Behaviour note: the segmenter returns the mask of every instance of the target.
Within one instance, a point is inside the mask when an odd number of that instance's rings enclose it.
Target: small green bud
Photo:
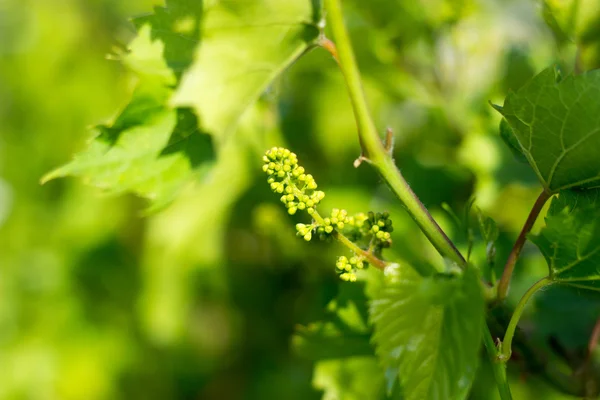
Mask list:
[[[296,213],[297,209],[296,207],[291,207],[288,209],[288,213],[291,215],[294,215]]]
[[[306,233],[304,236],[304,240],[309,241],[312,239],[312,233],[310,232]]]

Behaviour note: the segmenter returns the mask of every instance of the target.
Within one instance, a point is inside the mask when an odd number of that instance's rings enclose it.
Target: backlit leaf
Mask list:
[[[201,30],[202,43],[197,50],[194,63],[185,75],[173,101],[176,105],[193,107],[197,113],[204,130],[219,137],[228,134],[236,125],[240,116],[260,95],[277,76],[299,56],[303,53],[318,36],[317,22],[318,12],[316,2],[308,0],[264,0],[248,1],[215,0],[206,2]]]
[[[588,188],[600,186],[600,69],[575,76],[570,76],[561,81],[557,81],[558,75],[552,67],[540,73],[515,93],[509,93],[503,107],[496,107],[505,118],[511,129],[502,131],[506,141],[511,145],[518,148],[527,159],[545,188],[552,193],[569,188]]]
[[[539,248],[548,262],[551,277],[556,281],[578,287],[596,290],[600,290],[600,189],[580,191],[565,191],[560,193],[558,197],[553,199],[546,218],[546,225],[538,235],[529,237]]]
[[[386,375],[389,391],[393,389],[395,381],[399,379],[401,389],[406,400],[453,399],[463,399],[467,397],[477,369],[484,313],[484,303],[476,271],[470,268],[460,277],[438,276],[423,278],[412,267],[395,265],[387,268],[385,285],[371,303],[371,321],[375,326],[374,340],[378,357],[386,369]]]

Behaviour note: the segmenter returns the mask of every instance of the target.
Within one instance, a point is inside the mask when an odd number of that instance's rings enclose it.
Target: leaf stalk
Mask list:
[[[522,229],[510,253],[506,263],[500,280],[498,284],[497,295],[497,301],[501,301],[505,299],[508,293],[509,285],[516,263],[520,255],[522,249],[526,241],[526,236],[531,230],[545,204],[552,195],[545,190],[543,190],[534,204]]]

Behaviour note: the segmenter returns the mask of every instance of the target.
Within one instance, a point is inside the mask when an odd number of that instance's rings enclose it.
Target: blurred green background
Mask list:
[[[71,178],[39,185],[41,175],[69,160],[89,140],[88,126],[109,119],[126,103],[132,87],[131,77],[119,63],[106,57],[136,34],[127,18],[151,11],[157,0],[0,0],[0,399],[318,399],[344,399],[344,376],[319,367],[313,374],[314,363],[295,354],[290,343],[295,326],[319,319],[340,285],[334,271],[335,245],[302,242],[294,237],[294,224],[303,217],[289,217],[269,190],[260,171],[261,145],[255,143],[218,161],[212,178],[183,193],[168,209],[146,216],[144,201],[131,196],[110,197]],[[464,251],[467,241],[442,203],[460,214],[472,194],[480,207],[500,224],[497,263],[502,263],[540,189],[530,168],[516,161],[497,134],[499,117],[487,102],[502,103],[504,95],[553,62],[572,69],[575,51],[545,25],[538,1],[466,0],[347,0],[345,11],[377,126],[395,129],[396,159],[411,186]],[[387,255],[412,264],[442,262],[371,168],[351,166],[359,151],[353,118],[340,73],[326,52],[316,49],[301,59],[266,93],[261,103],[273,121],[273,141],[291,147],[327,194],[322,208],[339,207],[349,211],[390,210],[395,223],[394,249]],[[552,334],[574,348],[585,342],[595,318],[581,318],[566,332],[544,332],[556,308],[543,303],[545,292],[528,321],[538,318],[540,339]],[[510,298],[512,302],[547,269],[541,254],[532,246],[525,248]],[[526,367],[516,364],[512,368],[514,398],[566,398],[545,393],[547,384],[526,378]],[[483,367],[472,398],[492,399],[496,394],[489,371]],[[584,304],[589,315],[598,315],[599,303],[591,300]],[[484,262],[484,245],[473,249],[473,261]],[[561,295],[585,302],[582,294],[569,292]]]

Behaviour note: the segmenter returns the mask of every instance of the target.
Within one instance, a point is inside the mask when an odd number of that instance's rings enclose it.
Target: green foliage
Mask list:
[[[0,374],[0,399],[243,399],[489,399],[510,382],[515,398],[595,397],[598,393],[600,370],[592,335],[598,313],[599,213],[598,71],[582,72],[600,65],[600,12],[597,0],[545,0],[542,10],[534,0],[343,1],[344,25],[349,31],[351,43],[331,31],[334,0],[327,0],[323,13],[319,0],[167,0],[157,7],[152,1],[70,0],[27,4],[9,0],[0,4],[0,328],[0,358],[8,374]],[[531,205],[540,190],[528,162],[547,191],[557,195],[538,234],[528,236],[540,248],[523,247],[506,301],[497,300],[496,266],[508,258]],[[361,152],[352,105],[361,105],[362,128],[373,118],[372,150]],[[556,285],[534,296],[535,307],[525,307],[527,288],[549,272]],[[354,48],[356,56],[334,58],[318,46],[334,49],[328,38],[340,49]],[[327,197],[288,149],[292,147],[327,190]],[[494,336],[486,337],[488,356],[480,348],[484,316]],[[394,128],[377,157],[377,132]],[[539,70],[555,63],[574,74],[560,81],[554,69]],[[283,207],[264,187],[260,160],[267,147],[262,169]],[[485,104],[506,97],[501,117]],[[396,181],[390,192],[376,173],[385,171]],[[444,243],[430,244],[412,219]],[[342,74],[356,59],[362,78]],[[467,220],[475,198],[478,228]],[[91,121],[104,121],[107,115],[115,116],[86,132]],[[466,209],[465,222],[450,210]],[[362,154],[363,165],[356,170],[351,163]],[[397,199],[399,185],[405,189],[404,202]],[[95,187],[117,196],[98,196]],[[526,164],[514,163],[510,150]],[[55,180],[68,175],[81,180]],[[115,42],[128,43],[116,51]]]
[[[133,192],[152,201],[152,208],[157,209],[170,203],[185,185],[204,174],[214,157],[212,144],[209,136],[199,132],[197,119],[189,109],[172,109],[167,104],[176,78],[163,59],[164,44],[152,40],[149,26],[144,26],[130,46],[130,52],[124,56],[123,61],[138,77],[139,81],[129,103],[111,124],[94,127],[95,136],[86,150],[77,155],[72,162],[51,172],[43,178],[43,182],[56,178],[70,175],[82,177],[86,182],[114,194]]]
[[[132,20],[138,31],[148,24],[151,28],[152,39],[159,40],[165,45],[162,55],[166,63],[179,79],[183,73],[193,63],[194,52],[200,41],[200,29],[203,7],[202,2],[198,1],[176,0],[166,0],[166,7],[155,6],[153,14],[137,17]]]
[[[385,399],[384,382],[383,374],[379,371],[379,367],[375,357],[359,357],[361,356],[343,359],[323,360],[316,363],[314,371],[313,384],[316,388],[323,390],[323,400],[336,400],[340,399],[349,400],[378,400]]]
[[[374,356],[374,350],[370,342],[372,330],[368,323],[368,299],[365,295],[363,281],[351,285],[347,284],[342,284],[336,297],[327,304],[324,315],[319,321],[315,321],[297,328],[292,341],[294,350],[300,357],[313,360],[338,359],[342,360],[352,357],[358,357]]]
[[[256,101],[274,79],[288,66],[305,51],[318,35],[316,16],[320,15],[316,5],[307,0],[292,0],[283,2],[278,0],[240,1],[219,1],[213,0],[206,3],[201,32],[203,40],[195,55],[195,63],[191,66],[173,100],[174,104],[193,107],[199,116],[203,129],[217,137],[221,140],[234,129],[240,117],[250,104]]]
[[[387,268],[384,285],[371,303],[371,321],[375,330],[373,338],[378,355],[386,369],[387,384],[389,392],[398,379],[405,399],[462,399],[467,398],[471,384],[476,373],[484,319],[484,303],[476,272],[471,268],[467,269],[462,276],[436,276],[424,278],[408,266],[393,265]]]
[[[598,127],[598,115],[600,115],[600,104],[597,93],[600,88],[600,71],[591,71],[581,75],[569,76],[561,81],[554,68],[549,68],[539,74],[515,93],[508,94],[503,107],[497,107],[498,111],[504,116],[512,129],[503,131],[512,147],[517,143],[520,150],[526,157],[546,190],[555,193],[566,188],[586,188],[598,186],[600,181],[600,131]]]
[[[548,262],[551,278],[558,282],[581,288],[600,290],[600,272],[598,267],[600,263],[600,190],[589,190],[587,191],[563,191],[552,202],[546,218],[546,225],[539,235],[531,237],[532,241],[538,246]]]

